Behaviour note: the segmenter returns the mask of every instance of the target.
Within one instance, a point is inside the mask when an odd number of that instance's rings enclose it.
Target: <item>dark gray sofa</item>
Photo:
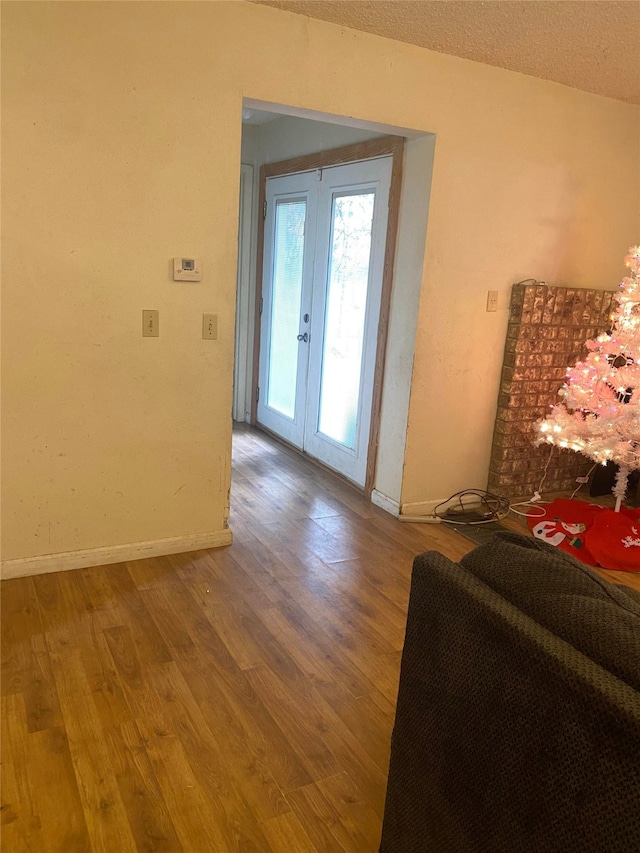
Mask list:
[[[561,551],[528,537],[503,532],[456,563],[435,552],[422,553],[414,562],[380,850],[384,853],[640,853],[640,595],[629,588],[614,585]]]

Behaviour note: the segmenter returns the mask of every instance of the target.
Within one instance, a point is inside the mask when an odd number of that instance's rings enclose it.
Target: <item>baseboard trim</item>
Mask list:
[[[402,503],[400,509],[400,515],[405,516],[431,516],[438,505],[444,502],[444,498],[443,500],[426,501],[418,502]]]
[[[1,578],[7,579],[109,564],[185,552],[231,545],[233,538],[231,530],[224,529],[219,531],[175,537],[164,539],[97,548],[80,551],[66,552],[4,561],[1,565]]]
[[[400,514],[400,504],[382,493],[374,489],[371,493],[371,502],[382,509],[396,517]]]

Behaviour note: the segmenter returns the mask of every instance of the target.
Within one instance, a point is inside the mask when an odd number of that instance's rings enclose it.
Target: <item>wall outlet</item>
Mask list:
[[[143,337],[159,337],[159,310],[142,310],[142,333]]]
[[[498,307],[498,291],[494,290],[490,290],[487,295],[486,312],[496,312]]]
[[[218,316],[215,314],[203,314],[202,333],[202,338],[205,340],[217,340],[218,334]]]

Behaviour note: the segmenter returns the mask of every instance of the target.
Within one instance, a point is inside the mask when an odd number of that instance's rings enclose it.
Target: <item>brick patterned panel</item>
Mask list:
[[[548,445],[535,445],[537,434],[535,425],[559,399],[558,392],[564,380],[567,367],[586,356],[585,340],[596,337],[609,327],[615,291],[576,289],[533,284],[513,285],[488,483],[488,491],[510,498],[529,498],[539,488],[547,466],[543,492],[561,491],[576,488],[576,477],[585,475],[593,463],[581,454]]]

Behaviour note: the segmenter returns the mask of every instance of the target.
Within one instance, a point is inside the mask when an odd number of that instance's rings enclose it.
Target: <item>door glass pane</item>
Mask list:
[[[332,211],[332,229],[329,264],[318,427],[320,432],[337,442],[351,449],[356,447],[361,368],[368,286],[372,225],[375,193],[371,191],[361,194],[334,195]]]
[[[275,214],[275,227],[270,346],[268,366],[267,405],[289,418],[294,418],[299,344],[296,337],[299,330],[303,272],[304,232],[306,205],[304,200],[291,201],[278,201]]]

